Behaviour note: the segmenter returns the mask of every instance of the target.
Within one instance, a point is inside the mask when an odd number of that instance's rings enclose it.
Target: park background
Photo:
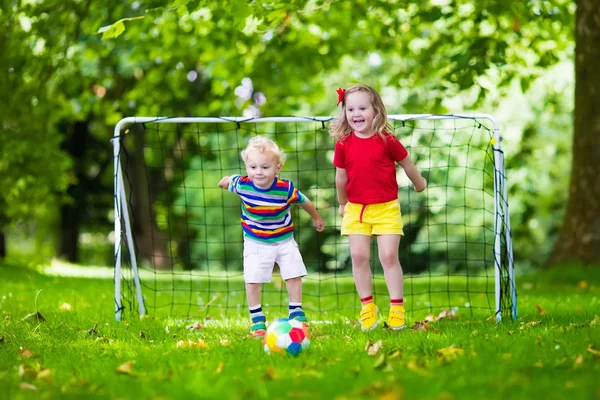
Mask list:
[[[483,112],[498,119],[505,160],[516,276],[560,276],[572,270],[578,287],[594,288],[600,261],[600,73],[600,4],[599,0],[453,1],[275,1],[268,3],[249,1],[64,1],[42,1],[4,1],[0,13],[0,122],[0,263],[6,268],[38,268],[59,261],[81,266],[112,267],[114,259],[113,156],[110,140],[117,121],[128,116],[232,116],[335,115],[336,89],[359,81],[373,86],[381,92],[389,114]]]

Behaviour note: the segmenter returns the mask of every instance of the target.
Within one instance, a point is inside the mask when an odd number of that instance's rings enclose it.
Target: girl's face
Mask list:
[[[372,105],[371,96],[368,92],[359,91],[347,95],[345,100],[346,112],[346,118],[348,123],[355,133],[360,137],[369,137],[373,135],[372,123],[375,116],[375,111]]]
[[[254,149],[247,153],[245,165],[248,176],[255,186],[264,189],[270,188],[274,181],[275,177],[281,170],[281,165],[278,161],[277,155],[269,151],[263,153]]]

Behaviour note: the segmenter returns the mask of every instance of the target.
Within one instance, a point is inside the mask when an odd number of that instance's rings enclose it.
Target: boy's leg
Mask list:
[[[404,284],[403,273],[398,256],[398,250],[401,236],[392,234],[390,235],[381,235],[377,237],[379,253],[379,258],[383,268],[384,274],[390,297],[390,310],[387,324],[391,329],[396,330],[404,328],[405,324],[405,311],[403,301],[403,294]]]
[[[250,335],[256,337],[263,337],[266,333],[266,318],[264,314],[260,303],[262,284],[258,283],[246,283],[246,292],[251,320]]]
[[[373,301],[372,294],[372,275],[369,264],[370,258],[370,249],[371,237],[367,235],[352,234],[347,236],[349,240],[353,275],[358,294],[361,300],[362,308],[360,315],[361,321],[361,329],[364,331],[369,331],[377,327],[377,308]]]
[[[298,245],[294,239],[292,239],[278,245],[278,255],[276,261],[280,268],[281,276],[285,281],[289,299],[289,313],[288,318],[298,320],[304,322],[308,321],[302,307],[302,277],[306,276],[307,272]]]
[[[289,298],[289,318],[298,320],[302,322],[307,322],[306,316],[302,308],[302,281],[300,277],[296,277],[285,280]]]

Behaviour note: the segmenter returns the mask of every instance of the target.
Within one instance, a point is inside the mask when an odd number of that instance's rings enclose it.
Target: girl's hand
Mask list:
[[[313,220],[315,227],[318,232],[322,232],[324,229],[324,220],[320,217],[317,218]]]
[[[341,216],[345,215],[344,214],[345,205],[340,204],[338,210],[339,215]]]
[[[225,176],[219,181],[218,186],[224,189],[227,189],[229,184],[229,176]]]

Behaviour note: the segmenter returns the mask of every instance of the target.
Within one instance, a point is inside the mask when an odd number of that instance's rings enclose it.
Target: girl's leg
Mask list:
[[[370,251],[371,237],[364,235],[348,235],[352,264],[352,268],[354,279],[358,294],[361,299],[372,296],[372,275],[369,263],[370,261]]]
[[[404,328],[405,324],[405,311],[403,301],[403,296],[404,284],[403,273],[398,256],[398,249],[400,241],[400,235],[382,235],[377,237],[380,262],[383,268],[384,274],[390,297],[390,311],[387,324],[391,329],[396,330]]]
[[[285,280],[288,293],[289,301],[289,319],[296,319],[303,322],[307,321],[304,311],[302,309],[302,277],[296,277]]]
[[[353,274],[355,283],[362,305],[362,309],[360,313],[361,327],[362,331],[369,331],[377,327],[377,308],[373,302],[372,291],[372,275],[369,263],[370,259],[370,249],[371,237],[366,235],[360,235],[354,234],[348,235],[350,246],[350,251],[352,260]]]
[[[391,299],[402,299],[404,285],[403,272],[399,261],[398,252],[401,235],[381,235],[377,237],[379,258],[382,265],[387,286]]]

